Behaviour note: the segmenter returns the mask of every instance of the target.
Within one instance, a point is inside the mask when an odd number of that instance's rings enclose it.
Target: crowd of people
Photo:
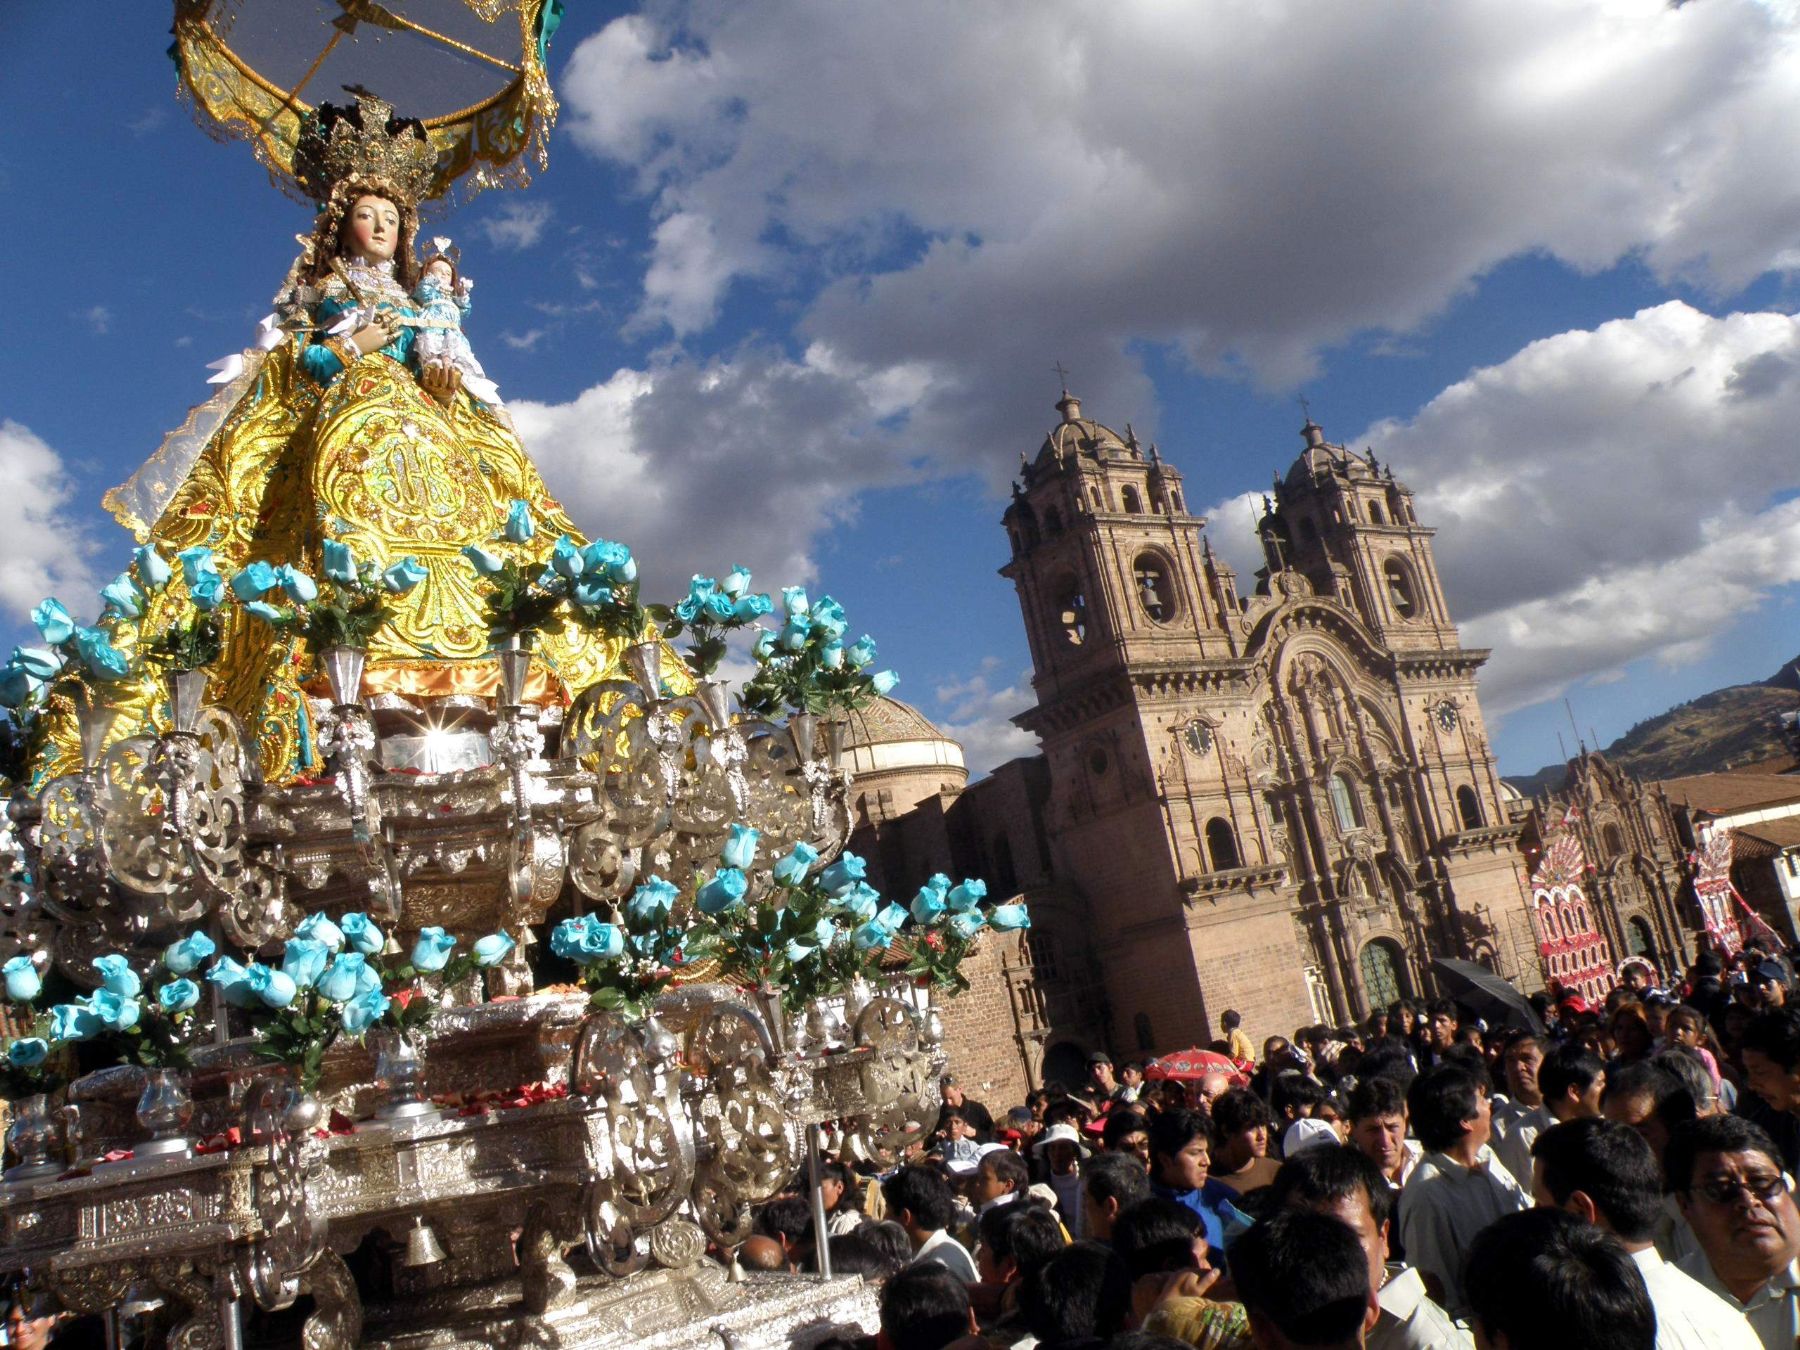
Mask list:
[[[1800,1215],[1793,1188],[1800,1161],[1800,994],[1785,956],[1751,947],[1728,961],[1704,953],[1674,988],[1660,988],[1647,962],[1629,962],[1603,1004],[1541,995],[1505,1022],[1481,1020],[1449,1001],[1397,1002],[1357,1027],[1310,1027],[1254,1045],[1236,1012],[1224,1014],[1214,1069],[1180,1078],[1094,1053],[1084,1084],[1049,1086],[997,1115],[946,1076],[940,1119],[916,1152],[885,1173],[828,1160],[823,1169],[824,1234],[817,1233],[804,1177],[765,1207],[739,1259],[759,1269],[817,1270],[822,1241],[832,1269],[879,1285],[880,1336],[827,1338],[827,1350],[1041,1350],[1266,1347],[1493,1348],[1497,1350],[1792,1350],[1800,1339]]]

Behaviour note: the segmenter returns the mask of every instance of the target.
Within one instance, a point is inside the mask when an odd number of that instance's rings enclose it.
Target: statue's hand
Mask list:
[[[352,335],[351,340],[361,354],[366,356],[391,344],[399,334],[401,327],[397,315],[390,311],[381,314],[371,323],[359,329]]]
[[[461,372],[445,362],[424,366],[421,379],[422,386],[429,395],[445,407],[450,406],[462,384]]]

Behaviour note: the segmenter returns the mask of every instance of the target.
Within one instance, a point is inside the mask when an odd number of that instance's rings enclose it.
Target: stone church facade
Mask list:
[[[1315,1022],[1346,1023],[1397,997],[1430,995],[1434,955],[1476,960],[1531,991],[1542,986],[1519,819],[1499,778],[1477,697],[1476,675],[1487,653],[1462,646],[1410,490],[1370,457],[1330,443],[1309,419],[1300,456],[1272,488],[1260,526],[1266,561],[1246,596],[1187,506],[1179,473],[1135,440],[1094,421],[1065,393],[1058,423],[1023,467],[1003,522],[1034,667],[1035,706],[1016,720],[1041,738],[1042,755],[1011,762],[974,786],[883,800],[868,782],[854,842],[890,890],[908,890],[936,869],[988,876],[991,890],[1024,896],[1033,909],[1031,934],[985,944],[972,991],[951,1007],[951,1053],[998,1099],[1017,1101],[1029,1080],[1075,1082],[1090,1049],[1127,1057],[1207,1044],[1230,1007],[1255,1039]]]

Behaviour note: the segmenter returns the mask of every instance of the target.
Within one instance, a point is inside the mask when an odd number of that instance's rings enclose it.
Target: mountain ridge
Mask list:
[[[1800,711],[1800,660],[1788,662],[1770,679],[1716,689],[1639,722],[1600,751],[1610,763],[1646,782],[1703,773],[1770,760],[1793,761],[1794,754],[1782,732],[1779,718]],[[1567,770],[1566,763],[1551,763],[1528,775],[1504,775],[1503,780],[1528,797],[1560,787]]]

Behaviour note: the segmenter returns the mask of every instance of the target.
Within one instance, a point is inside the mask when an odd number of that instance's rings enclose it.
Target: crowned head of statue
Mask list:
[[[306,114],[294,162],[296,178],[320,206],[309,250],[308,280],[320,280],[330,272],[334,260],[382,268],[409,290],[417,282],[417,265],[413,248],[418,226],[417,203],[441,190],[436,180],[437,155],[421,122],[396,116],[386,102],[364,93],[351,107],[323,104]]]

